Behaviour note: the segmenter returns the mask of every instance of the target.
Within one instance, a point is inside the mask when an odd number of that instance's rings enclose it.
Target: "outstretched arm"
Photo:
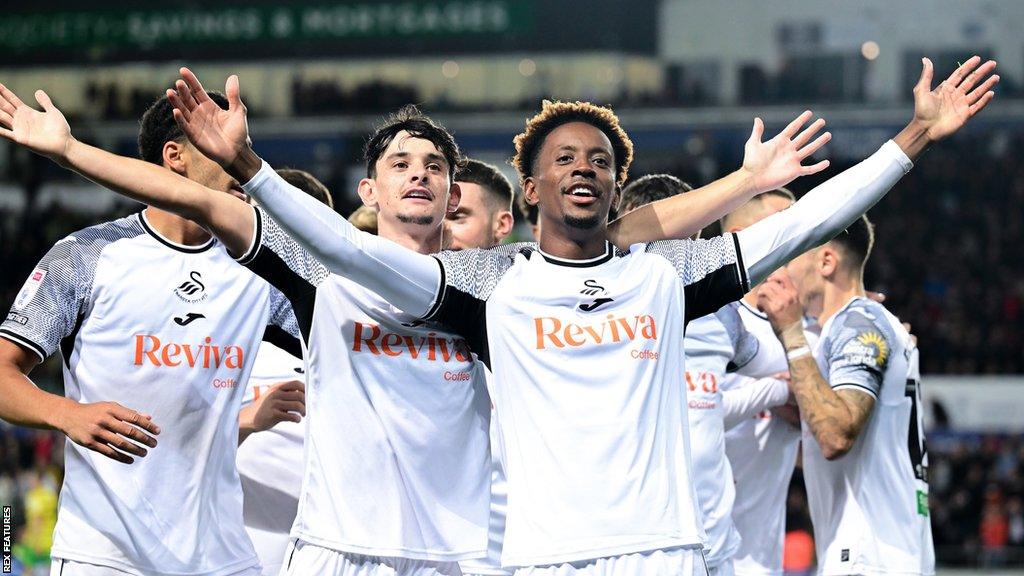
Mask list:
[[[252,208],[238,198],[224,192],[209,189],[170,170],[148,162],[116,155],[76,140],[72,135],[66,119],[44,91],[37,91],[35,97],[44,111],[40,112],[23,103],[13,91],[0,84],[0,135],[79,173],[89,179],[128,198],[172,212],[196,222],[218,237],[233,254],[240,255],[247,249],[252,240],[253,216]]]
[[[211,100],[199,81],[190,70],[181,68],[182,78],[168,96],[175,107],[174,117],[191,142],[202,152],[225,168],[260,205],[285,232],[332,272],[353,279],[408,313],[421,316],[430,311],[442,286],[440,263],[432,257],[416,253],[388,240],[359,231],[346,220],[325,205],[287,183],[252,150],[249,142],[245,108],[240,99],[237,76],[230,77],[226,87],[230,109],[224,110]],[[246,260],[255,257],[254,253],[246,255]]]
[[[932,143],[953,134],[992,100],[994,94],[991,90],[1000,78],[992,74],[997,64],[991,60],[980,66],[981,58],[976,56],[968,60],[935,89],[931,89],[932,67],[930,60],[924,59],[921,78],[914,90],[915,107],[914,118],[893,140],[886,143],[872,156],[814,189],[792,206],[737,233],[743,258],[752,285],[760,282],[781,265],[795,256],[827,241],[843,230],[880,200],[912,166],[912,162]]]
[[[767,142],[761,142],[764,126],[760,118],[756,118],[750,137],[746,143],[743,166],[738,170],[710,184],[686,193],[645,205],[628,213],[608,226],[609,241],[623,249],[640,242],[687,238],[732,211],[757,194],[784,186],[798,177],[816,173],[828,167],[829,162],[825,160],[805,167],[802,162],[816,152],[830,140],[831,134],[827,132],[813,138],[826,125],[823,119],[817,120],[801,132],[800,130],[813,115],[809,109],[792,121],[783,131]]]

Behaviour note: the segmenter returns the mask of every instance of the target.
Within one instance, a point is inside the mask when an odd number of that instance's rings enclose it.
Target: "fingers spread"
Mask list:
[[[810,175],[818,173],[828,168],[830,164],[830,160],[823,160],[815,164],[803,167],[802,174],[803,176]]]
[[[198,104],[196,100],[194,91],[190,89],[186,83],[179,79],[175,84],[175,89],[178,93],[186,109],[191,112],[197,108]]]
[[[994,98],[995,94],[990,91],[985,94],[979,101],[974,104],[970,105],[970,115],[972,116],[987,106],[990,101]]]
[[[983,78],[987,77],[996,68],[996,62],[992,60],[989,60],[968,75],[963,82],[958,85],[957,89],[965,93],[969,91]]]
[[[0,95],[15,108],[25,105],[16,94],[4,85],[0,83]]]
[[[814,114],[809,110],[806,110],[789,124],[788,126],[779,134],[787,139],[792,139],[793,137],[800,129]]]
[[[947,80],[951,86],[958,87],[960,84],[969,73],[976,68],[981,61],[980,56],[975,55],[962,64],[951,74]]]
[[[966,95],[966,100],[968,104],[972,104],[978,101],[987,93],[992,90],[1001,78],[997,75],[993,75],[988,78],[979,86]]]
[[[197,102],[204,102],[210,99],[199,80],[190,69],[183,67],[180,71],[182,78]]]
[[[803,146],[812,139],[811,138],[825,126],[825,120],[820,118],[804,129],[793,141],[793,144],[798,148]]]
[[[190,119],[191,113],[186,106],[179,93],[172,89],[167,89],[166,94],[174,109],[175,119],[180,112],[182,120],[187,122]]]

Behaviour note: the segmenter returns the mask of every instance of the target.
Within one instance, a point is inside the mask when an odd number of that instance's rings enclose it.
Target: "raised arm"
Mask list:
[[[251,243],[253,227],[253,210],[243,201],[229,194],[211,189],[155,164],[113,154],[74,139],[66,120],[43,90],[36,91],[35,96],[44,112],[40,112],[27,105],[12,91],[0,83],[0,135],[54,161],[64,167],[75,171],[98,184],[134,200],[178,214],[199,224],[218,237],[233,254],[240,255]]]
[[[817,120],[801,132],[800,130],[812,116],[812,111],[805,111],[788,125],[783,131],[767,142],[761,142],[765,126],[759,117],[755,119],[751,135],[745,145],[743,166],[738,170],[718,180],[690,192],[648,204],[630,212],[610,224],[608,229],[609,239],[623,250],[636,243],[691,237],[706,226],[727,214],[757,194],[783,186],[800,176],[814,174],[828,167],[828,160],[804,167],[801,163],[830,141],[831,134],[827,132],[813,138],[826,125],[823,119]]]
[[[758,283],[791,258],[832,238],[879,201],[912,166],[912,162],[931,144],[954,133],[993,99],[992,89],[1000,78],[992,74],[997,64],[991,60],[980,66],[981,58],[976,56],[968,60],[935,89],[931,89],[932,67],[930,60],[924,59],[921,77],[914,91],[915,107],[913,120],[891,141],[887,142],[874,155],[813,189],[792,206],[737,233],[744,262],[752,285]]]
[[[174,106],[175,120],[196,148],[221,165],[284,231],[331,271],[360,283],[408,313],[423,316],[430,312],[443,286],[440,263],[432,257],[416,253],[388,240],[360,231],[331,209],[288,183],[253,151],[248,133],[245,107],[240,98],[237,76],[231,76],[225,85],[230,108],[224,110],[211,100],[196,76],[186,68],[181,68],[182,78],[167,95]],[[250,243],[244,261],[254,258],[259,247]]]

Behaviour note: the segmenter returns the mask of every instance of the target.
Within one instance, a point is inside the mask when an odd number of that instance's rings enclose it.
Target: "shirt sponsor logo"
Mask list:
[[[201,272],[195,271],[191,271],[189,275],[189,279],[180,284],[174,291],[175,295],[184,301],[192,303],[198,302],[206,299],[208,295],[205,291],[206,287],[202,280]]]
[[[635,341],[639,339],[657,340],[657,330],[654,317],[649,315],[636,315],[631,318],[619,317],[609,313],[604,321],[594,324],[579,324],[570,322],[564,323],[556,317],[543,317],[535,318],[536,340],[536,349],[541,350],[551,347],[560,349],[565,348],[579,348],[585,346]]]
[[[468,362],[472,359],[468,342],[461,338],[445,338],[432,331],[424,335],[410,335],[383,331],[379,325],[353,322],[352,352],[366,352],[376,356],[395,357],[406,355],[414,359],[423,359],[429,361],[452,362]]]
[[[28,305],[33,299],[47,274],[46,270],[37,267],[31,274],[17,295],[14,302],[13,308],[21,309]]]
[[[194,344],[170,342],[164,343],[158,336],[146,334],[136,334],[135,341],[134,365],[138,366],[148,364],[159,367],[175,367],[183,365],[193,368],[200,367],[206,369],[223,367],[237,369],[242,367],[245,353],[243,347],[236,345],[228,345],[224,346],[213,344],[211,337],[207,336],[201,344]]]
[[[865,365],[873,368],[884,369],[889,353],[887,342],[882,335],[874,331],[868,331],[860,334],[855,338],[848,341],[842,349],[841,353],[847,363],[854,365]]]

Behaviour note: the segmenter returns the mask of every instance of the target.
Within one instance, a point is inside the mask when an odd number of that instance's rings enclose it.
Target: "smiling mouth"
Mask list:
[[[424,188],[418,188],[410,190],[403,194],[402,199],[413,199],[431,201],[433,200],[433,194],[428,190]]]
[[[601,196],[600,192],[589,185],[579,184],[568,187],[563,194],[569,197],[573,203],[580,204],[591,204],[596,202]]]

